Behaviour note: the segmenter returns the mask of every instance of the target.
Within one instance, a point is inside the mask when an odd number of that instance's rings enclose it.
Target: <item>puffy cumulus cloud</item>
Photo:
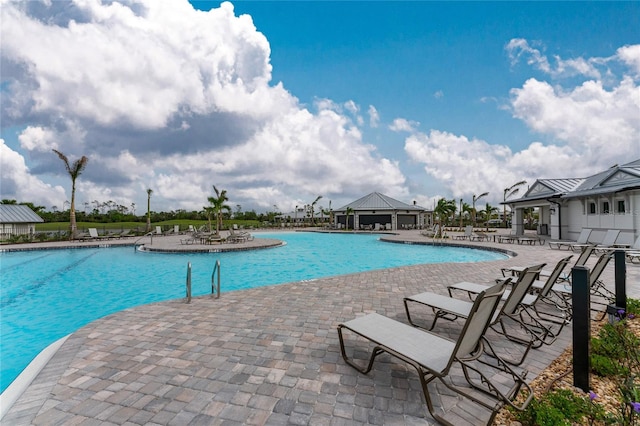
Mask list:
[[[361,196],[363,191],[379,190],[397,196],[407,193],[398,164],[379,156],[374,147],[364,142],[359,127],[364,124],[359,105],[352,101],[339,104],[329,100],[317,100],[314,111],[308,111],[279,83],[271,83],[270,45],[264,35],[257,31],[250,16],[235,16],[232,4],[225,2],[210,11],[197,11],[185,0],[166,2],[144,0],[104,2],[79,0],[68,2],[4,2],[1,11],[1,55],[3,95],[0,100],[2,126],[23,129],[18,135],[21,150],[6,158],[18,167],[27,155],[35,166],[23,173],[42,174],[33,182],[61,173],[61,164],[50,149],[57,148],[72,158],[86,154],[91,160],[78,183],[79,200],[110,199],[121,204],[146,203],[146,188],[153,188],[154,209],[201,209],[212,192],[211,184],[228,190],[232,202],[248,206],[290,205],[317,196]]]
[[[511,102],[514,116],[524,121],[529,127],[537,132],[551,136],[566,144],[584,158],[597,158],[598,165],[605,166],[619,162],[621,154],[632,155],[640,155],[640,89],[630,77],[625,77],[619,85],[610,90],[606,90],[599,81],[588,81],[570,90],[566,90],[534,79],[527,80],[522,88],[511,90],[512,98]]]
[[[523,39],[512,39],[506,48],[514,64],[526,57],[528,64],[548,74],[553,78],[579,74],[589,79],[568,87],[530,78],[521,87],[512,89],[509,109],[515,118],[522,120],[529,128],[554,142],[546,144],[536,141],[520,151],[514,152],[508,147],[432,129],[428,134],[415,131],[405,140],[405,150],[411,159],[423,165],[427,174],[440,183],[450,192],[449,196],[470,198],[474,194],[489,191],[488,200],[497,203],[502,201],[504,189],[523,179],[531,183],[538,178],[585,177],[607,168],[616,163],[622,164],[640,157],[640,89],[637,84],[638,68],[640,64],[640,46],[627,46],[620,48],[610,58],[581,58],[564,60],[556,56],[553,65],[541,51]],[[406,126],[401,118],[393,123],[397,129],[411,131],[413,126]],[[617,64],[625,64],[627,68],[613,67]],[[600,72],[597,67],[605,67],[607,72]],[[602,82],[601,75],[606,75],[607,83]]]
[[[405,142],[405,150],[411,159],[424,165],[426,173],[443,184],[454,198],[466,197],[485,192],[491,192],[487,199],[496,202],[502,201],[503,189],[524,178],[533,179],[536,175],[518,167],[509,166],[513,156],[510,148],[502,145],[492,145],[485,141],[436,130],[432,130],[427,134],[417,132],[408,137]]]
[[[618,49],[616,53],[617,57],[628,66],[630,67],[636,76],[640,76],[640,45],[633,45],[629,46],[625,46]]]
[[[48,209],[55,205],[58,208],[62,208],[62,202],[67,199],[64,188],[57,186],[53,186],[44,182],[31,174],[25,163],[24,158],[17,152],[13,150],[5,143],[4,139],[0,139],[0,187],[2,190],[2,198],[11,199],[15,199],[20,202],[33,202],[37,205],[43,205]]]

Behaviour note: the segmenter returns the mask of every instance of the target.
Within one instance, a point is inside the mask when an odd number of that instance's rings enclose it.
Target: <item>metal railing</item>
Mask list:
[[[134,243],[134,251],[137,251],[138,243],[141,240],[148,236],[150,236],[150,245],[154,244],[153,243],[153,239],[154,231],[151,231],[137,239]],[[141,243],[140,245],[142,245]]]
[[[218,299],[220,296],[220,272],[221,270],[219,261],[216,261],[214,267],[211,278],[211,285],[212,297]],[[186,303],[190,303],[192,298],[192,265],[189,261],[187,265],[186,286]]]
[[[186,287],[186,302],[190,304],[192,296],[191,273],[192,269],[191,262],[188,262],[187,268]]]
[[[211,281],[212,297],[219,298],[220,296],[220,261],[216,261],[212,274],[211,279]]]

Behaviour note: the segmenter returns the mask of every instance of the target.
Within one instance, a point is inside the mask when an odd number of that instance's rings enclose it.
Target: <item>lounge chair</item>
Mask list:
[[[490,236],[488,234],[481,232],[475,232],[471,235],[470,240],[473,241],[488,241],[490,240]]]
[[[580,255],[572,267],[580,266],[584,266],[591,255],[595,250],[594,246],[589,245],[589,246],[584,247]],[[526,268],[521,266],[514,266],[510,267],[501,268],[501,271],[504,278],[507,274],[516,275],[522,272]],[[564,281],[570,281],[571,277],[570,273],[560,275],[559,280]],[[552,271],[547,270],[543,270],[539,272],[541,277],[547,277],[551,275]],[[568,257],[570,259],[573,255]]]
[[[603,239],[601,243],[596,245],[595,248],[597,252],[608,250],[615,248],[615,243],[620,233],[620,230],[608,230]]]
[[[160,226],[156,226],[155,229],[155,234],[159,236],[160,236],[164,235],[162,229],[162,227]]]
[[[88,228],[89,235],[89,239],[96,240],[102,240],[109,239],[109,237],[105,235],[99,235],[96,228]]]
[[[591,300],[592,305],[601,306],[605,306],[615,300],[615,294],[604,286],[600,278],[610,260],[613,256],[615,252],[607,252],[600,255],[600,256],[590,271],[589,280],[590,293],[592,297],[605,299],[605,302],[597,300]],[[571,282],[563,284],[554,284],[550,289],[550,293],[561,299],[571,310],[572,288]],[[592,307],[591,311],[599,311]],[[534,284],[533,288],[538,287]],[[604,318],[605,313],[601,314]]]
[[[441,318],[453,321],[459,318],[468,318],[473,302],[458,299],[451,297],[451,287],[449,296],[426,292],[404,298],[404,305],[408,320],[411,325],[431,331],[435,327],[437,320]],[[500,324],[499,332],[508,336],[504,322],[509,319],[515,320],[517,323],[521,323],[520,317],[521,303],[523,299],[527,294],[539,271],[544,265],[536,265],[525,271],[514,284],[511,291],[505,290],[502,296],[503,303],[500,309],[496,310],[490,324],[492,328],[496,327]],[[423,327],[414,321],[410,312],[409,306],[416,304],[430,307],[434,313],[434,318],[429,327]],[[535,329],[527,340],[516,336],[512,340],[526,345],[526,349],[519,360],[504,360],[508,362],[517,365],[521,364],[532,346],[540,346],[546,335],[541,338]],[[491,287],[478,284],[473,285],[480,287],[479,293],[486,291]],[[507,278],[502,284],[508,284],[511,278]],[[529,330],[523,327],[528,333]]]
[[[628,234],[623,234],[625,238],[621,239],[619,235],[614,244],[608,247],[602,245],[596,246],[596,252],[602,252],[616,250],[622,250],[626,252],[636,252],[640,251],[640,236],[632,243],[626,243],[633,238]]]
[[[459,240],[466,240],[470,239],[473,234],[473,226],[470,225],[465,227],[464,232],[462,235],[456,235],[452,238]]]
[[[549,241],[549,247],[553,249],[554,247],[561,250],[565,246],[567,250],[571,249],[571,244],[588,244],[592,229],[588,228],[583,228],[580,234],[575,242],[567,241]]]
[[[439,225],[435,225],[430,229],[422,230],[421,235],[426,237],[433,238],[437,236],[439,232]]]
[[[593,241],[582,244],[584,243],[579,243],[571,244],[570,247],[572,251],[581,250],[585,246],[591,244],[598,246],[608,246],[612,245],[615,241],[619,233],[619,230],[608,230],[605,235],[603,239],[600,241],[591,240]]]
[[[492,328],[512,341],[527,345],[527,349],[519,362],[523,361],[524,357],[531,346],[538,347],[544,344],[550,345],[555,341],[565,325],[569,323],[571,317],[570,308],[564,300],[560,301],[555,300],[550,296],[551,288],[557,281],[562,272],[569,262],[572,256],[568,256],[557,263],[551,275],[544,281],[536,280],[535,276],[542,269],[543,265],[539,265],[528,268],[522,273],[533,275],[533,277],[523,278],[521,274],[512,291],[506,290],[501,298],[511,298],[511,292],[518,290],[516,286],[523,281],[529,285],[526,290],[537,289],[537,294],[526,294],[520,298],[516,312],[505,312],[505,317],[515,321],[528,335],[530,339],[523,339],[508,333],[504,319],[495,323]],[[471,299],[477,294],[486,290],[489,286],[480,284],[463,282],[448,286],[449,295],[456,290],[466,292]],[[553,312],[541,310],[541,302],[556,308]],[[559,325],[558,329],[553,330],[555,325]],[[497,329],[496,325],[500,325],[501,329]]]
[[[480,294],[473,304],[457,341],[451,340],[375,313],[369,314],[338,325],[338,331],[341,353],[346,363],[362,373],[367,374],[372,368],[376,357],[385,352],[415,368],[418,374],[428,411],[440,423],[451,426],[455,424],[446,419],[435,409],[428,386],[432,381],[437,380],[453,392],[474,402],[491,411],[487,424],[491,424],[496,414],[503,406],[508,405],[518,410],[524,410],[531,400],[533,395],[531,389],[524,379],[525,374],[518,374],[495,354],[491,363],[482,359],[486,344],[485,333],[490,323],[504,290],[504,285],[499,284]],[[345,346],[345,331],[349,331],[374,345],[368,364],[362,367],[348,356]],[[454,365],[459,363],[468,386],[452,382],[449,377]],[[500,382],[490,380],[486,373],[488,367],[503,373]],[[522,390],[522,400],[518,405],[514,402],[520,395]],[[481,364],[482,372],[475,363]],[[505,379],[509,379],[508,386]]]

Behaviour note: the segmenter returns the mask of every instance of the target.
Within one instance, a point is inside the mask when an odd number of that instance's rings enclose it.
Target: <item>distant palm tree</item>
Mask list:
[[[150,211],[150,199],[153,192],[153,190],[149,188],[146,192],[147,192],[148,197],[147,204],[147,217],[146,228],[147,232],[150,232],[151,230]]]
[[[322,196],[319,196],[311,203],[310,208],[311,220],[314,225],[315,225],[314,207],[321,198],[322,200]]]
[[[441,198],[434,209],[434,213],[437,219],[438,227],[438,235],[435,237],[441,237],[443,225],[450,216],[455,213],[456,209],[456,204],[455,200],[448,200]]]
[[[214,184],[213,188],[216,194],[216,197],[208,197],[207,199],[209,202],[213,213],[216,217],[216,234],[220,234],[219,233],[222,223],[222,215],[223,209],[231,213],[231,207],[225,204],[226,201],[228,201],[226,190],[219,191]],[[209,218],[209,228],[211,231],[211,222]],[[207,210],[207,208],[204,209]]]
[[[354,213],[354,212],[353,208],[349,207],[347,207],[346,210],[346,220],[345,227],[347,231],[349,229],[348,224],[349,226],[349,216]],[[355,227],[355,222],[354,225]]]
[[[75,199],[76,181],[77,179],[85,168],[88,162],[88,158],[84,156],[70,164],[66,155],[55,149],[53,150],[65,164],[65,167],[71,178],[72,182],[70,209],[70,240],[72,240],[76,237],[77,229],[75,209]]]
[[[492,217],[494,213],[498,213],[499,209],[496,207],[491,206],[489,203],[486,203],[485,209],[481,211],[485,219],[487,231],[489,230],[489,221]]]

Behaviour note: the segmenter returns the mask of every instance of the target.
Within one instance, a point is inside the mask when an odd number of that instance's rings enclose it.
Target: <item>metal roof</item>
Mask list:
[[[26,205],[0,204],[0,223],[38,223],[45,221]]]
[[[339,211],[346,211],[347,208],[351,208],[355,211],[370,210],[413,210],[424,211],[425,209],[419,205],[407,204],[377,192],[373,192],[336,210]]]
[[[506,204],[524,203],[531,201],[553,198],[559,198],[566,199],[591,196],[595,195],[616,193],[640,188],[640,159],[620,166],[616,165],[606,170],[585,178],[547,179],[538,179],[530,188],[522,198],[507,201]]]

